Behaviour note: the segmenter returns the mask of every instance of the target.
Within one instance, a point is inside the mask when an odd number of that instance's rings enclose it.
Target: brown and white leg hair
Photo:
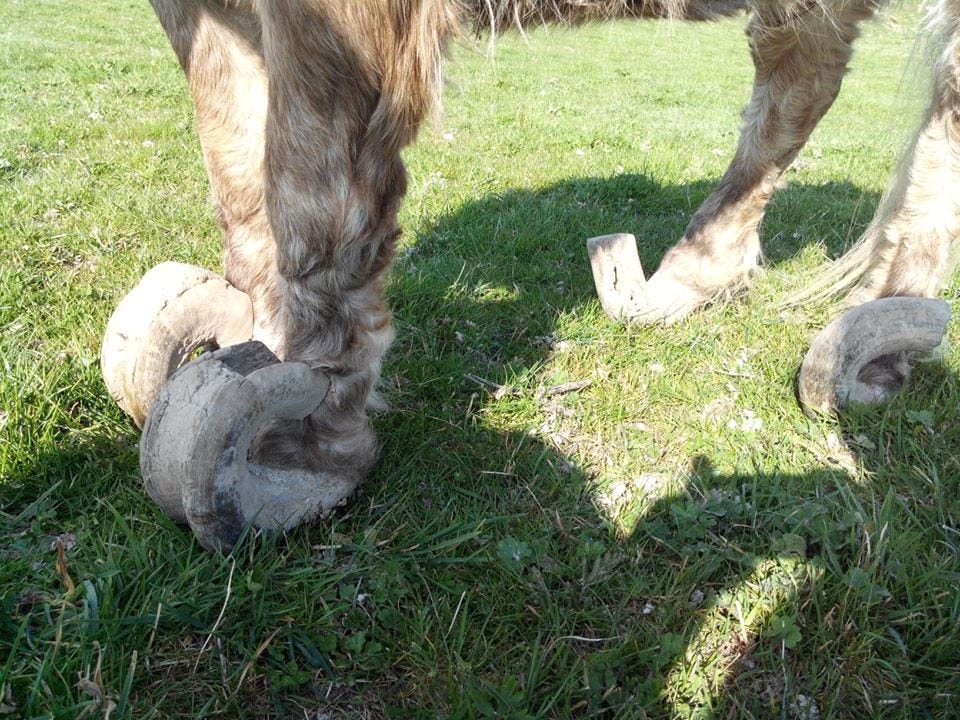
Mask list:
[[[943,47],[934,71],[932,97],[906,159],[902,164],[871,224],[856,247],[836,264],[845,279],[859,280],[849,299],[852,305],[881,297],[896,296],[935,297],[957,262],[960,251],[960,2],[949,0],[938,4],[930,21],[941,35]]]
[[[254,337],[277,351],[281,338],[276,334],[275,301],[277,279],[274,242],[265,207],[262,174],[267,103],[267,76],[262,52],[260,23],[251,5],[243,3],[224,4],[199,0],[153,0],[153,5],[187,77],[195,107],[197,129],[211,186],[213,199],[224,235],[224,273],[230,283],[247,293],[254,304],[256,320]]]
[[[724,290],[744,281],[760,260],[760,246],[758,230],[766,206],[779,181],[838,94],[861,23],[872,16],[883,0],[787,0],[755,3],[747,31],[755,75],[752,97],[746,108],[737,150],[718,186],[695,213],[682,239],[666,254],[648,286],[646,305],[635,319],[676,321]]]
[[[252,451],[257,461],[274,467],[296,467],[364,476],[376,460],[377,444],[365,408],[379,376],[381,357],[394,336],[383,297],[383,275],[391,259],[399,228],[395,217],[407,183],[399,151],[413,139],[420,122],[436,99],[444,40],[454,30],[456,17],[443,0],[424,0],[418,3],[327,3],[316,0],[273,0],[269,2],[203,2],[199,0],[154,0],[155,7],[191,83],[207,165],[226,234],[227,278],[253,296],[261,335],[280,358],[304,362],[332,378],[332,388],[321,410],[303,421],[276,422],[260,435]]]

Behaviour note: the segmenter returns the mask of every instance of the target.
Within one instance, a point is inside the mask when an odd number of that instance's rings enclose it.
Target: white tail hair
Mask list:
[[[940,108],[940,91],[945,78],[955,78],[957,64],[958,24],[960,20],[960,2],[956,0],[937,0],[927,8],[921,31],[912,55],[924,58],[923,67],[932,69],[932,97],[920,121],[900,157],[893,180],[885,190],[872,220],[854,245],[825,269],[813,283],[786,298],[780,306],[792,306],[845,297],[845,304],[855,305],[874,298],[883,293],[883,287],[877,287],[872,270],[891,265],[902,238],[889,232],[892,222],[904,208],[907,192],[914,177],[914,161],[924,127]]]

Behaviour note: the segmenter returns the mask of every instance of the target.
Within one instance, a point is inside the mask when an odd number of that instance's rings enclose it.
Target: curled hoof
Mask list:
[[[108,390],[123,410],[141,427],[160,389],[172,373],[187,361],[198,347],[221,347],[249,340],[253,329],[253,307],[247,295],[210,271],[187,264],[166,261],[148,271],[137,286],[125,296],[109,320],[101,346],[101,368]]]
[[[802,364],[798,379],[798,394],[801,405],[808,414],[820,413],[829,414],[853,404],[877,404],[885,401],[905,387],[910,375],[909,354],[934,350],[942,340],[950,314],[950,306],[942,300],[911,297],[892,297],[872,301],[850,309],[827,326],[813,342]]]
[[[672,324],[684,318],[708,299],[701,292],[682,283],[661,271],[654,274],[649,281],[645,279],[634,236],[630,234],[620,233],[589,238],[587,246],[598,296],[605,312],[612,320],[626,320],[631,322]]]
[[[164,385],[146,422],[140,446],[140,467],[148,493],[175,521],[188,523],[204,549],[225,551],[232,547],[247,524],[268,530],[287,529],[333,509],[353,491],[359,481],[354,474],[267,467],[250,462],[250,447],[261,428],[277,419],[295,420],[305,418],[319,409],[330,391],[330,378],[299,362],[281,362],[260,342],[248,342],[206,354],[182,368]]]

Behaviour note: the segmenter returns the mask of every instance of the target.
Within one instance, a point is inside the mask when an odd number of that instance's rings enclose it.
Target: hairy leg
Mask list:
[[[276,321],[285,359],[303,361],[331,376],[333,384],[324,406],[303,424],[288,424],[261,438],[260,456],[276,465],[306,464],[312,468],[365,473],[376,459],[376,443],[365,408],[379,376],[381,357],[394,337],[383,295],[384,273],[392,259],[399,228],[396,214],[407,184],[400,150],[411,141],[440,88],[440,60],[445,38],[453,31],[455,18],[442,0],[425,0],[419,3],[326,3],[297,0],[276,0],[258,5],[269,88],[264,163],[266,209],[277,247]]]
[[[780,179],[837,96],[861,23],[873,15],[881,0],[829,0],[822,2],[786,0],[753,3],[754,10],[747,31],[755,72],[753,93],[745,112],[736,154],[719,184],[694,215],[681,241],[665,255],[634,315],[637,320],[678,320],[722,291],[746,279],[758,262],[760,251],[758,230],[767,203]]]
[[[935,68],[932,97],[906,159],[888,190],[875,218],[857,246],[836,264],[840,283],[856,280],[858,285],[850,295],[851,304],[857,304],[880,297],[900,295],[934,297],[957,263],[960,246],[960,1],[941,3],[939,17],[932,20],[940,26],[944,48]]]
[[[276,332],[276,288],[277,278],[274,242],[265,207],[262,170],[267,109],[267,77],[263,57],[259,19],[246,2],[220,3],[210,0],[152,0],[156,12],[185,71],[195,106],[197,128],[224,237],[224,269],[227,280],[251,296],[256,316],[255,337],[276,351],[282,339]]]
[[[476,31],[490,30],[498,31],[557,22],[565,24],[576,24],[594,21],[624,18],[667,18],[675,20],[706,21],[734,14],[746,8],[750,0],[461,0],[465,16]]]
[[[226,236],[227,278],[254,297],[260,335],[282,359],[303,361],[333,379],[324,405],[306,420],[274,422],[261,432],[251,452],[259,462],[279,467],[298,467],[360,479],[375,462],[378,447],[365,408],[379,376],[381,357],[394,336],[383,297],[383,279],[399,231],[396,216],[407,183],[399,152],[411,140],[439,90],[441,53],[456,20],[449,2],[326,3],[319,0],[232,1],[154,0],[155,8],[187,74],[197,110],[197,124]]]

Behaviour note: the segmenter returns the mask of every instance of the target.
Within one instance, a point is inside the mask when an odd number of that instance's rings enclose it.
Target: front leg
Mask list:
[[[256,452],[261,462],[283,467],[296,466],[365,474],[375,462],[378,446],[365,410],[380,373],[382,356],[394,337],[384,297],[384,274],[391,261],[399,230],[396,214],[407,184],[400,150],[411,141],[438,85],[440,50],[454,18],[438,15],[430,3],[403,5],[401,16],[373,4],[344,9],[337,4],[282,0],[258,5],[269,88],[264,166],[266,209],[276,246],[276,334],[281,340],[279,351],[284,360],[303,362],[332,378],[331,392],[322,409],[301,423],[283,423],[261,436]]]

